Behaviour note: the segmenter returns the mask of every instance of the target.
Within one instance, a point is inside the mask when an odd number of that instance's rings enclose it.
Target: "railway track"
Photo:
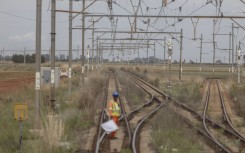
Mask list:
[[[124,72],[129,75],[133,82],[145,90],[149,94],[151,95],[151,99],[143,104],[141,106],[127,114],[122,107],[123,115],[120,119],[120,121],[124,120],[125,122],[124,132],[127,133],[127,138],[119,138],[124,140],[122,147],[126,148],[130,147],[134,153],[140,152],[140,132],[145,122],[159,110],[167,101],[167,100],[171,100],[171,103],[168,103],[170,109],[196,130],[199,133],[203,135],[206,139],[208,144],[212,146],[216,152],[223,152],[227,153],[240,152],[242,147],[234,148],[230,145],[225,142],[218,141],[215,137],[210,131],[223,131],[222,134],[223,140],[225,136],[225,138],[230,141],[233,142],[239,141],[240,146],[245,146],[245,140],[243,136],[237,131],[232,129],[232,127],[228,128],[226,126],[222,125],[215,120],[206,115],[207,113],[200,114],[195,111],[194,110],[173,98],[170,97],[159,90],[153,86],[129,72]],[[96,148],[95,152],[111,152],[108,150],[110,147],[109,143],[105,133],[101,128],[96,142]],[[210,87],[209,85],[206,103],[208,103],[210,94]],[[105,115],[100,115],[102,116],[100,121],[102,124],[105,120]],[[228,123],[229,118],[226,112],[227,118],[224,120]],[[225,112],[225,106],[223,102],[222,107]],[[203,112],[207,112],[207,108],[208,104],[206,104],[205,111]],[[219,91],[220,99],[222,99],[220,89]],[[102,112],[103,114],[106,107],[105,104]],[[131,135],[131,131],[134,131],[132,135]],[[201,128],[200,125],[204,125]],[[131,136],[133,137],[131,141]],[[108,147],[106,151],[106,146]],[[218,86],[218,80],[217,83]],[[120,105],[123,106],[123,104]]]
[[[146,121],[158,111],[168,100],[168,96],[162,93],[157,89],[152,86],[146,82],[136,77],[129,73],[128,73],[131,77],[134,82],[141,87],[153,97],[152,99],[154,99],[159,103],[152,103],[150,104],[154,107],[150,107],[150,109],[144,110],[144,115],[141,114],[139,115],[144,117],[137,120],[137,124],[134,129],[133,137],[132,142],[132,149],[134,153],[141,152],[140,149],[140,131]]]
[[[129,125],[129,121],[128,123],[127,117],[120,118],[120,121],[124,120],[125,124],[124,123],[124,127],[119,127],[125,129],[120,131],[124,134],[117,134],[118,140],[110,140],[107,135],[105,131],[101,128],[101,124],[105,122],[108,118],[106,112],[106,110],[108,98],[112,97],[111,96],[112,91],[116,90],[119,91],[119,89],[118,82],[114,73],[112,74],[111,72],[108,82],[107,90],[108,89],[106,94],[107,96],[104,101],[104,104],[101,113],[100,117],[100,121],[98,129],[96,143],[95,147],[95,151],[96,153],[103,152],[112,152],[111,149],[114,152],[120,152],[122,148],[128,148],[130,144],[131,138],[131,131]],[[122,116],[126,116],[126,113],[123,105],[122,100],[119,95],[119,103],[121,108],[122,114]],[[110,82],[114,84],[113,90],[109,91]],[[118,147],[116,148],[115,148],[116,145]],[[113,146],[114,146],[114,148],[112,148]],[[116,142],[117,144],[114,143]]]
[[[222,94],[220,88],[219,79],[210,79],[209,81],[208,88],[203,116],[203,124],[207,132],[217,143],[225,152],[230,152],[228,153],[237,152],[241,152],[241,151],[245,145],[245,141],[244,136],[237,131],[232,124],[227,113]],[[206,119],[208,118],[213,118],[213,120],[220,118],[217,120],[221,121],[221,125],[222,124],[230,129],[230,134],[228,135],[222,134],[216,129],[211,126],[206,124]],[[219,105],[220,107],[221,108],[215,110],[215,113],[212,113],[212,111],[210,105],[215,106]],[[211,96],[211,90],[213,93],[217,92],[219,100],[215,99]],[[234,143],[238,140],[240,144]],[[211,103],[216,103],[216,105],[215,105]],[[213,90],[210,89],[212,88]]]
[[[139,107],[127,114],[126,113],[121,102],[121,98],[120,100],[120,104],[122,107],[122,112],[123,116],[120,119],[120,121],[124,120],[125,121],[125,125],[124,129],[126,137],[122,138],[117,138],[119,139],[123,139],[123,143],[122,147],[125,148],[131,148],[134,152],[138,152],[139,140],[138,134],[139,134],[141,129],[143,125],[147,120],[151,116],[160,108],[161,108],[166,101],[166,96],[162,97],[162,100],[160,97],[158,91],[157,91],[148,85],[146,85],[140,81],[136,83],[140,86],[151,95],[151,96],[150,100],[146,102]],[[99,127],[96,143],[95,151],[96,153],[101,152],[112,152],[110,148],[110,143],[111,143],[115,140],[108,140],[108,139],[105,132]],[[105,120],[105,111],[106,105],[105,103],[102,112],[101,110],[100,124],[102,124]],[[117,150],[114,150],[114,152],[120,152],[118,150],[123,150],[118,148],[119,149]],[[116,80],[116,85],[118,91],[118,84]],[[129,125],[133,125],[132,129],[131,127],[130,129]],[[130,131],[134,131],[133,135]],[[131,141],[131,137],[132,135],[132,139]],[[155,98],[158,97],[158,99]]]
[[[234,142],[238,139],[241,144],[241,146],[244,146],[245,142],[243,137],[232,130],[225,128],[227,127],[222,126],[209,118],[206,116],[204,117],[203,115],[196,112],[192,109],[181,103],[173,98],[169,97],[169,98],[173,102],[168,104],[172,106],[180,108],[177,112],[175,108],[174,110],[172,107],[172,111],[174,112],[180,117],[187,123],[193,127],[196,131],[201,134],[210,142],[212,142],[212,144],[211,144],[216,151],[217,152],[224,152],[228,153],[232,152],[238,152],[233,150],[233,151],[229,148],[229,149],[225,146],[223,145],[212,136],[209,131],[206,131],[205,128],[196,126],[201,123],[199,122],[204,123],[204,121],[207,127],[208,125],[210,129],[211,128],[215,129],[219,131],[223,131],[223,135],[224,135],[232,141]],[[133,75],[132,73],[129,74]]]
[[[233,125],[227,112],[227,110],[225,104],[224,99],[222,95],[220,83],[220,80],[216,80],[217,85],[219,92],[219,94],[221,102],[223,112],[224,120],[233,131],[238,135],[239,135],[240,139],[241,138],[244,142],[245,140],[244,134],[243,136]]]

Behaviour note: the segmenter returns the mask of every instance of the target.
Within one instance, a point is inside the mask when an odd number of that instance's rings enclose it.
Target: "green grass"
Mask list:
[[[157,113],[153,119],[152,124],[151,122],[153,129],[152,135],[153,141],[153,145],[156,149],[156,152],[161,153],[170,153],[175,152],[172,150],[179,150],[176,152],[183,153],[200,153],[202,152],[202,148],[198,141],[197,135],[195,135],[191,129],[185,127],[185,123],[171,112],[167,109],[164,109]]]
[[[132,110],[133,109],[137,107],[137,106],[142,105],[145,101],[146,96],[146,92],[140,88],[141,87],[135,85],[128,76],[125,75],[125,73],[119,70],[117,71],[116,72],[119,79],[120,85],[122,89],[122,93],[125,97],[126,98],[128,103]]]
[[[164,92],[173,97],[177,99],[181,102],[188,104],[188,105],[194,107],[192,108],[197,108],[201,101],[202,97],[200,90],[203,87],[202,82],[197,83],[194,81],[187,81],[185,82],[181,82],[173,84],[171,88],[167,87],[168,83],[161,83],[159,88]]]
[[[0,127],[0,152],[8,153],[15,152],[19,149],[19,139],[20,135],[19,132],[20,127],[19,122],[15,121],[13,115],[13,107],[14,103],[20,103],[27,102],[29,106],[29,119],[25,121],[23,121],[23,140],[24,142],[30,138],[31,137],[29,131],[33,124],[33,113],[34,115],[31,98],[32,100],[33,98],[33,93],[32,86],[28,86],[24,88],[22,89],[24,90],[15,93],[9,94],[4,95],[6,96],[1,96],[0,103],[1,116],[0,117],[1,122]]]
[[[120,152],[123,153],[131,153],[133,152],[129,149],[124,149]]]
[[[18,152],[19,148],[19,124],[13,119],[12,112],[12,107],[15,102],[27,102],[29,106],[29,119],[23,122],[23,152],[28,153],[62,153],[75,152],[80,147],[81,135],[94,124],[93,122],[93,118],[95,114],[93,110],[100,109],[101,100],[104,96],[104,87],[106,82],[104,77],[106,72],[102,71],[89,76],[89,81],[87,86],[80,86],[80,74],[77,73],[72,80],[72,95],[70,100],[68,96],[68,80],[62,80],[60,86],[55,89],[55,100],[60,105],[58,108],[58,115],[54,125],[50,123],[49,124],[47,115],[49,112],[49,107],[46,105],[49,103],[50,87],[42,88],[40,100],[41,116],[41,128],[46,131],[43,136],[39,136],[30,132],[29,130],[34,128],[35,102],[35,94],[34,85],[26,86],[19,91],[10,93],[0,96],[0,146],[0,152],[9,153]],[[71,149],[65,149],[59,146],[60,142],[69,142]],[[51,127],[58,127],[59,131],[59,134],[54,132],[47,132],[56,129]],[[46,133],[54,133],[54,135],[48,134]],[[71,102],[66,102],[68,100]]]
[[[244,113],[245,105],[244,101],[245,99],[245,94],[244,96],[245,90],[245,86],[238,86],[237,84],[233,83],[229,89],[230,91],[230,95],[235,105],[233,106],[235,106],[235,110],[238,114],[240,116],[244,118],[245,118],[245,111]]]

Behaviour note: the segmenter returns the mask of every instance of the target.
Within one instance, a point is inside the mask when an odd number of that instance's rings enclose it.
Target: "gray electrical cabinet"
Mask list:
[[[41,86],[48,85],[52,84],[51,83],[51,68],[49,67],[41,67]],[[55,67],[54,80],[55,78],[55,87],[58,87],[60,83],[60,67]]]

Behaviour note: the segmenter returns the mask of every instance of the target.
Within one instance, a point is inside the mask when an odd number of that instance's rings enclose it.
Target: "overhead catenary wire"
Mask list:
[[[4,11],[0,11],[0,14],[2,14],[17,18],[25,20],[30,20],[28,21],[36,22],[36,19],[30,18],[25,17],[10,13]],[[55,23],[66,23],[69,21],[67,20],[65,21],[58,21]],[[51,21],[47,20],[42,20],[42,22],[49,23],[51,23]]]
[[[176,20],[175,19],[174,24],[170,24],[166,26],[163,27],[166,28],[166,29],[159,29],[155,26],[154,22],[150,21],[152,22],[147,22],[146,30],[145,28],[143,28],[147,31],[151,30],[149,29],[154,29],[159,31],[162,30],[166,30],[167,28],[171,27],[175,27],[175,29],[176,31],[176,26],[175,26],[177,22],[178,23],[182,21],[178,21]],[[196,9],[190,13],[193,14],[197,12],[203,8],[204,7],[210,4],[211,2],[212,1],[207,1],[207,2],[197,9]],[[217,23],[219,25],[216,25],[216,29],[215,33],[218,33],[220,29],[220,27],[223,23],[222,24],[222,20],[218,20]],[[148,6],[145,1],[143,2],[146,4],[141,3],[146,7],[148,7],[148,10],[153,7]],[[151,35],[145,35],[146,39],[148,39],[152,37]],[[133,14],[131,13],[133,12],[129,11],[123,7],[120,7],[125,9],[123,10],[127,10],[128,13]],[[185,6],[188,2],[189,1],[185,1]],[[217,5],[218,8],[215,9],[219,9],[220,8],[218,7],[222,5]],[[218,11],[216,12],[220,14],[221,8],[220,11]],[[142,8],[140,5],[140,10],[142,10]],[[140,20],[140,18],[136,19],[139,20]],[[145,13],[141,12],[139,13],[143,13],[143,14]],[[142,17],[141,20],[143,20]],[[136,36],[139,37],[139,36],[140,35]],[[177,12],[177,7],[176,10]],[[153,36],[156,37],[158,36]],[[158,8],[160,8],[159,6]],[[152,14],[152,11],[151,12]],[[158,14],[159,16],[159,13]],[[151,24],[148,24],[149,23]]]

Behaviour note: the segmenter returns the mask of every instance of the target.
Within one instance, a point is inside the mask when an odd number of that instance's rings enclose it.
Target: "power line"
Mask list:
[[[17,15],[2,11],[0,11],[1,14],[3,14],[13,17],[25,20],[27,20],[31,21],[36,22],[36,19],[29,18]],[[68,22],[68,20],[66,21],[58,21],[55,23],[64,23]],[[51,21],[46,20],[42,20],[42,22],[52,23],[51,22]]]
[[[3,14],[14,17],[27,20],[35,22],[37,21],[34,19],[24,17],[13,14],[7,12],[1,11],[0,12],[2,14]]]

